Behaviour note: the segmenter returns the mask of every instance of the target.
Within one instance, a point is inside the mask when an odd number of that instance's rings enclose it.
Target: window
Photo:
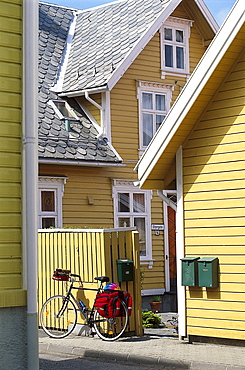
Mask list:
[[[150,218],[150,205],[151,191],[143,191],[135,186],[134,186],[132,181],[122,180],[114,180],[115,185],[113,189],[115,217],[115,227],[136,227],[139,233],[140,247],[140,255],[143,259],[146,258],[151,258],[151,241]]]
[[[176,75],[186,73],[184,74],[189,74],[189,46],[190,26],[192,25],[192,21],[171,17],[169,17],[160,30],[161,38],[161,61],[162,77],[165,77],[166,72],[172,72]]]
[[[62,199],[66,178],[60,177],[50,178],[52,177],[39,177],[39,213],[38,226],[39,228],[62,227]]]
[[[163,121],[167,113],[170,108],[170,103],[172,95],[172,86],[168,86],[163,84],[155,83],[151,83],[140,81],[138,90],[139,106],[139,115],[140,149],[143,149],[147,147],[155,133]]]
[[[53,108],[59,118],[65,120],[74,121],[78,121],[79,119],[73,110],[67,102],[63,100],[56,100],[52,101],[49,101],[49,103]]]

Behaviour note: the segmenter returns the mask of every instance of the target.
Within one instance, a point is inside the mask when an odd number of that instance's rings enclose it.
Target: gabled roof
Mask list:
[[[175,156],[178,149],[184,142],[193,128],[195,123],[205,110],[216,90],[227,74],[245,46],[245,5],[244,0],[237,0],[237,1],[215,38],[201,60],[168,114],[165,120],[162,124],[144,153],[141,159],[136,166],[141,187],[148,188],[164,189],[165,184],[164,182],[175,161]]]
[[[88,89],[93,89],[104,87],[111,89],[150,40],[178,5],[182,2],[197,20],[203,26],[200,31],[205,39],[212,39],[218,28],[217,24],[202,0],[122,0],[111,3],[102,6],[78,12],[75,16],[76,18],[75,31],[68,57],[68,63],[64,78],[62,90],[63,94]]]
[[[66,164],[69,159],[69,164],[99,164],[103,165],[108,164],[117,164],[121,162],[121,158],[106,140],[98,138],[99,133],[78,104],[74,99],[67,100],[79,120],[71,122],[71,130],[67,132],[64,120],[59,118],[50,102],[50,101],[61,99],[52,91],[57,81],[60,68],[63,61],[64,51],[66,49],[67,41],[70,25],[74,15],[74,10],[62,7],[55,6],[48,4],[40,3],[39,6],[39,124],[38,128],[39,132],[39,161],[52,163],[65,161]]]

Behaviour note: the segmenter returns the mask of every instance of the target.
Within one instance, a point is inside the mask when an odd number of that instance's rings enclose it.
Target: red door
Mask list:
[[[167,208],[168,220],[168,235],[169,253],[168,257],[169,267],[170,287],[170,291],[172,292],[176,292],[177,286],[177,278],[176,257],[176,212],[172,208],[168,206]]]

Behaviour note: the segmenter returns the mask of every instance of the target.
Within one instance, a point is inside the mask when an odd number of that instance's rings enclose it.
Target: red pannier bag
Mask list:
[[[96,296],[95,302],[94,306],[100,314],[101,316],[109,318],[110,317],[120,317],[125,316],[124,311],[122,308],[121,301],[124,301],[128,309],[128,313],[130,317],[132,310],[132,298],[129,292],[116,291],[114,290],[112,291],[105,291],[102,293],[98,293]]]
[[[129,292],[123,291],[122,293],[121,291],[121,296],[120,298],[125,302],[128,309],[128,315],[130,316],[132,312],[132,298]],[[121,310],[121,312],[120,316],[124,316],[123,312],[125,311]]]
[[[101,316],[109,318],[112,317],[116,317],[120,315],[120,309],[121,303],[119,295],[120,291],[105,291],[102,293],[97,293],[95,301],[94,306],[100,314]]]
[[[53,274],[52,279],[58,281],[68,281],[69,279],[69,273],[70,271],[68,270],[56,269]]]

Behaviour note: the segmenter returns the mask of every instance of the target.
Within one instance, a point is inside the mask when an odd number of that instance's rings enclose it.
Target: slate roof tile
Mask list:
[[[96,160],[107,162],[119,162],[120,160],[115,151],[102,140],[97,139],[98,132],[73,98],[68,100],[79,117],[79,122],[71,122],[71,132],[65,131],[65,124],[55,113],[53,106],[47,104],[49,100],[59,99],[55,92],[50,90],[56,84],[62,60],[71,21],[76,12],[77,18],[75,33],[73,38],[63,85],[63,92],[106,85],[108,79],[127,54],[135,45],[141,36],[171,0],[162,2],[158,0],[126,0],[116,3],[116,2],[99,7],[80,11],[48,4],[40,3],[39,8],[39,105],[40,112],[39,119],[39,154],[41,158],[52,159]]]

